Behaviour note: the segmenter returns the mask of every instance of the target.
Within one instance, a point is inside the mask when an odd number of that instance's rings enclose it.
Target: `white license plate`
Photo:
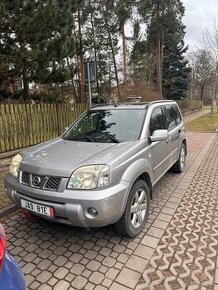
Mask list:
[[[54,209],[46,206],[30,202],[30,201],[25,200],[21,199],[21,204],[22,208],[28,209],[29,210],[33,212],[48,216],[53,217],[54,217]]]

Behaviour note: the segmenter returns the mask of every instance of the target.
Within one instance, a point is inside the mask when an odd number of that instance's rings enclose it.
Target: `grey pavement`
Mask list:
[[[197,111],[185,114],[184,117],[185,123],[186,123],[190,122],[194,120],[210,113],[210,109],[206,108],[206,109],[199,111]]]

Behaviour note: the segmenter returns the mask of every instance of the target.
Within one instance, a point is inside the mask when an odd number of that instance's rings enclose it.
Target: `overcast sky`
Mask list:
[[[186,14],[183,20],[184,20],[185,25],[187,26],[186,31],[187,31],[185,39],[186,43],[190,45],[190,49],[195,47],[197,44],[198,46],[202,37],[202,32],[206,27],[208,28],[212,27],[215,19],[215,17],[218,23],[218,0],[182,0],[185,6],[186,10]]]

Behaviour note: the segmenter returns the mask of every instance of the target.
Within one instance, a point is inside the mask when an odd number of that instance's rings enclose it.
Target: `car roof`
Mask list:
[[[126,109],[146,109],[148,106],[157,104],[165,104],[172,103],[176,104],[176,102],[171,100],[156,100],[158,101],[146,102],[135,102],[119,103],[105,104],[101,104],[95,105],[95,106],[90,109],[92,110],[103,110]]]
[[[150,103],[116,103],[112,104],[103,104],[94,106],[91,110],[100,109],[100,110],[117,109],[145,109],[148,105]]]

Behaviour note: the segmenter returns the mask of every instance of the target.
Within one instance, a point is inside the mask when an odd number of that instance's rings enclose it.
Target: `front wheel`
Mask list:
[[[179,158],[175,164],[173,165],[172,170],[173,172],[178,173],[182,173],[184,170],[185,165],[186,161],[186,147],[184,143],[183,143],[181,147],[180,155]]]
[[[122,217],[121,218],[115,225],[116,230],[121,234],[128,237],[134,237],[138,235],[142,230],[144,227],[148,217],[150,201],[150,194],[149,189],[145,181],[143,180],[137,180],[133,186],[130,192],[127,202],[125,210]]]

